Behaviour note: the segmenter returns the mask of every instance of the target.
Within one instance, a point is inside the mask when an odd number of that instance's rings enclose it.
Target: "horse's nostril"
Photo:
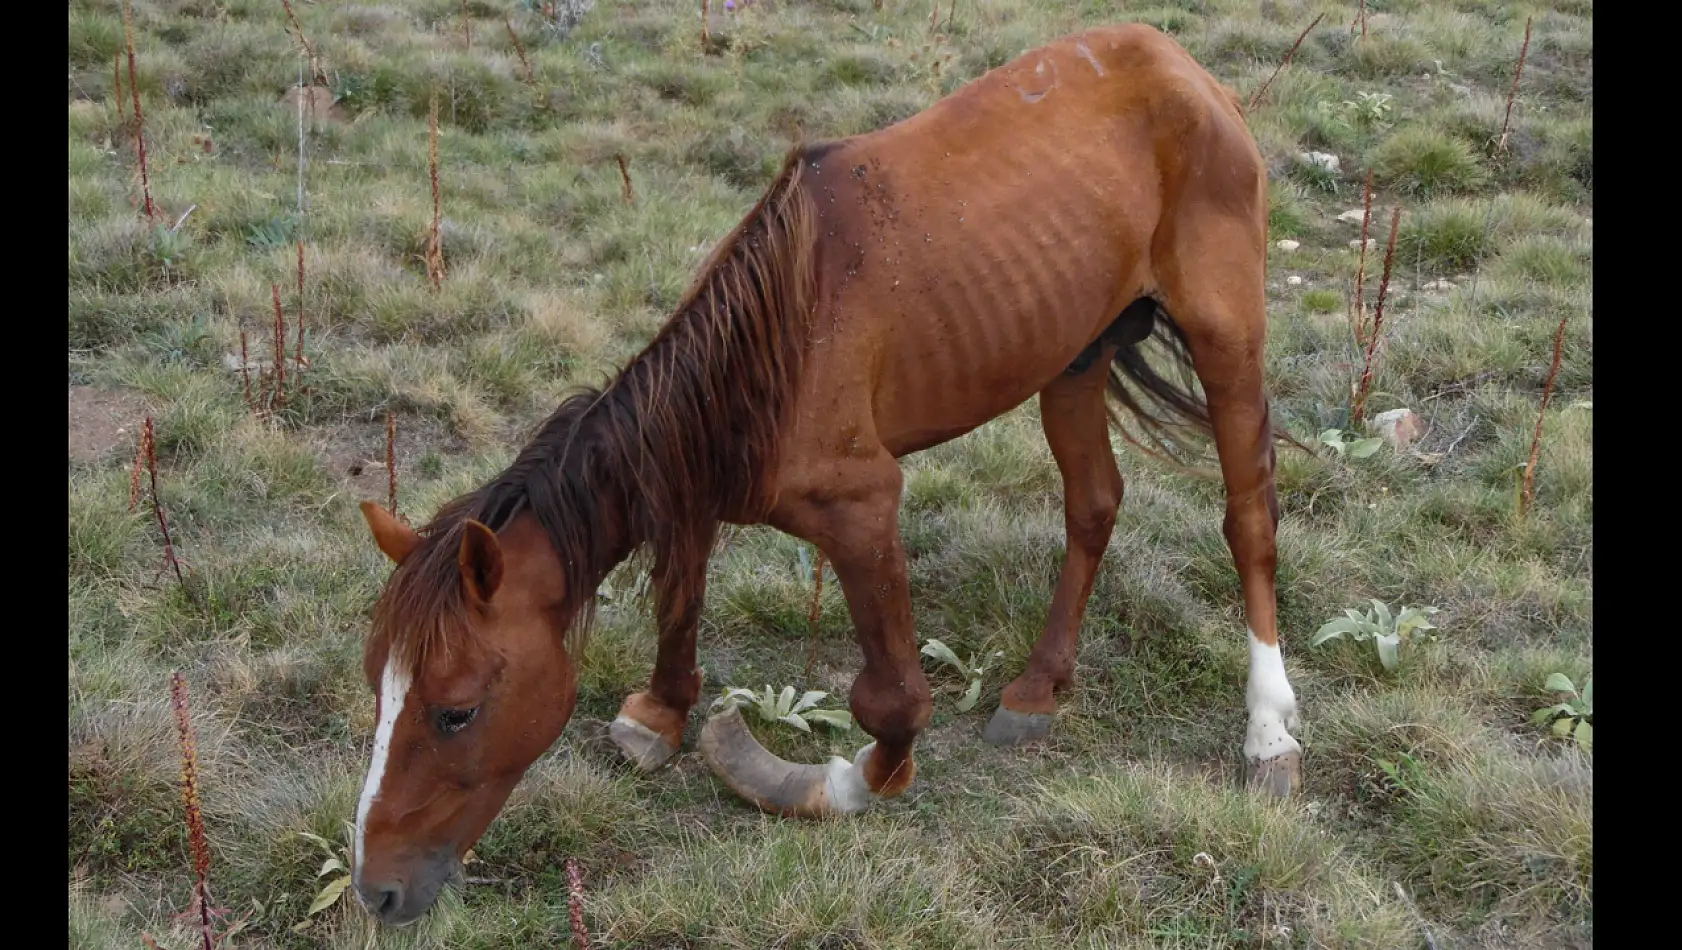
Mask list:
[[[378,891],[375,910],[382,918],[387,917],[396,912],[401,905],[401,889],[395,885],[387,885]]]

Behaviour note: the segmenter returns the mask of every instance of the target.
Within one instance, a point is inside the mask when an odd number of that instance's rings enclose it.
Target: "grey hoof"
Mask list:
[[[990,720],[984,733],[984,742],[996,746],[1010,746],[1038,740],[1047,735],[1055,718],[1055,714],[1036,714],[1016,712],[1000,706]]]
[[[630,761],[641,771],[648,772],[654,771],[668,764],[679,751],[657,733],[632,720],[619,716],[608,727],[609,736]]]
[[[1250,788],[1263,791],[1278,799],[1289,799],[1301,789],[1301,753],[1292,751],[1269,759],[1252,761],[1248,765],[1247,783]]]

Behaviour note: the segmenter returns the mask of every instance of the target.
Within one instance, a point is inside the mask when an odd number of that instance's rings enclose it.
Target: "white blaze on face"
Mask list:
[[[1288,681],[1278,644],[1265,644],[1249,631],[1249,652],[1250,660],[1247,694],[1249,721],[1244,747],[1245,756],[1251,760],[1270,759],[1286,753],[1300,752],[1301,746],[1291,733],[1299,725],[1294,691]]]
[[[395,727],[405,701],[410,682],[410,676],[401,669],[395,657],[388,657],[381,679],[379,703],[379,716],[371,762],[360,799],[356,817],[354,861],[356,876],[360,877],[363,860],[366,824],[373,802],[378,798],[386,767]]]

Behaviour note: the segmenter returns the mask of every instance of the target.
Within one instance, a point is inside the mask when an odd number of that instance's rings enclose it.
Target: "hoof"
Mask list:
[[[650,772],[657,770],[668,764],[679,751],[658,733],[625,716],[619,716],[608,727],[609,736],[629,760],[641,771]]]
[[[1263,791],[1278,799],[1288,799],[1299,791],[1301,783],[1301,752],[1291,751],[1269,759],[1250,761],[1248,768],[1247,784],[1250,788]]]
[[[1049,732],[1055,716],[1049,713],[1022,713],[1000,706],[989,722],[984,733],[984,742],[996,746],[1010,746],[1038,740],[1046,736]]]

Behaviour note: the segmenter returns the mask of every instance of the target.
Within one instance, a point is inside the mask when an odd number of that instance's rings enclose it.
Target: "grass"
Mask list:
[[[766,819],[734,799],[690,751],[657,776],[634,775],[600,735],[625,695],[647,682],[654,630],[627,571],[610,578],[571,729],[535,767],[477,848],[476,884],[451,890],[417,929],[376,933],[354,901],[341,901],[299,932],[322,855],[300,832],[340,842],[366,765],[375,709],[359,663],[370,605],[390,566],[369,541],[355,503],[386,498],[386,412],[396,414],[401,510],[416,519],[496,472],[572,384],[599,382],[657,330],[711,246],[759,196],[796,126],[816,138],[880,128],[1044,40],[1119,17],[1166,28],[1248,101],[1321,7],[1246,3],[966,3],[930,38],[928,8],[854,0],[749,6],[714,18],[715,53],[700,52],[698,4],[665,0],[596,5],[569,31],[544,25],[537,4],[471,4],[473,47],[463,49],[459,3],[292,5],[346,114],[307,127],[307,209],[298,208],[298,116],[277,104],[299,69],[284,9],[269,1],[136,3],[134,40],[153,198],[174,233],[144,223],[134,146],[111,103],[113,60],[124,47],[120,2],[73,0],[68,13],[68,339],[73,384],[133,395],[155,415],[159,489],[188,589],[168,575],[149,506],[126,511],[133,441],[68,468],[69,927],[71,947],[187,946],[191,871],[168,689],[173,668],[189,678],[216,903],[250,918],[239,947],[503,947],[567,944],[567,856],[583,864],[586,920],[599,947],[1406,947],[1425,943],[1413,905],[1440,946],[1565,947],[1592,943],[1592,762],[1529,721],[1550,673],[1592,674],[1592,6],[1573,2],[1537,14],[1506,153],[1494,152],[1528,10],[1501,4],[1421,0],[1372,10],[1367,40],[1348,35],[1355,4],[1330,6],[1249,118],[1271,168],[1269,237],[1302,245],[1271,253],[1269,377],[1277,418],[1303,439],[1348,423],[1355,226],[1340,222],[1373,167],[1375,235],[1404,207],[1370,410],[1412,407],[1430,426],[1415,454],[1337,460],[1280,452],[1280,615],[1307,748],[1305,801],[1274,805],[1237,791],[1246,663],[1238,584],[1222,534],[1220,486],[1181,477],[1122,445],[1127,497],[1081,633],[1077,680],[1046,743],[1006,754],[982,745],[980,730],[1044,624],[1063,549],[1061,486],[1031,403],[965,437],[908,460],[903,517],[918,629],[965,656],[1003,651],[967,714],[941,696],[908,794],[857,820],[804,824]],[[841,590],[825,584],[813,681],[803,682],[811,589],[792,539],[758,528],[730,531],[712,564],[701,651],[708,689],[773,682],[845,695],[859,663]],[[254,419],[226,362],[247,330],[254,357],[267,353],[272,285],[295,287],[297,239],[305,242],[310,365],[273,423]],[[1306,645],[1318,625],[1369,598],[1440,607],[1441,636],[1384,673],[1367,644]],[[1527,516],[1515,506],[1559,323],[1569,317]],[[759,729],[773,750],[808,761],[855,751],[860,736]],[[426,130],[437,90],[442,287],[427,285],[433,212]],[[1318,173],[1294,159],[1310,149],[1339,155],[1340,173]],[[501,21],[509,12],[532,78]],[[625,201],[618,156],[636,189]]]

